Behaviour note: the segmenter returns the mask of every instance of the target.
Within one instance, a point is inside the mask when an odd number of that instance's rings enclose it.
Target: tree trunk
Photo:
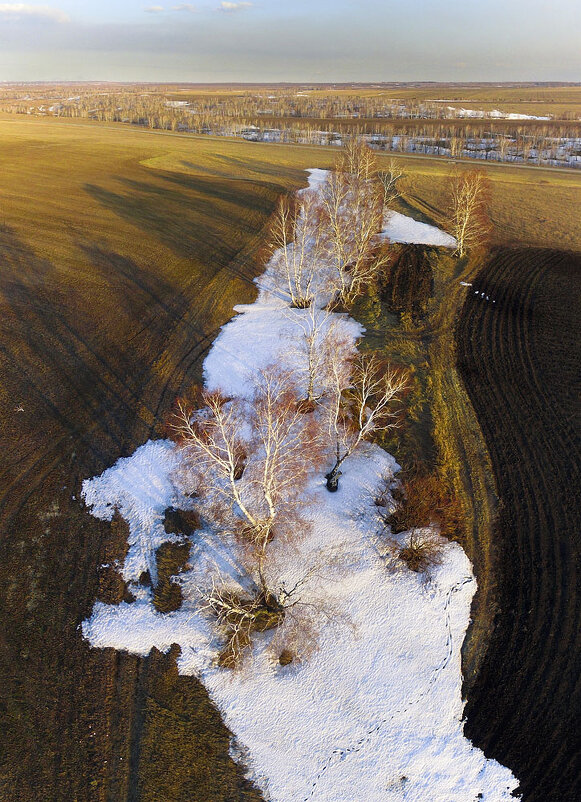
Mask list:
[[[329,492],[336,492],[339,488],[339,477],[343,474],[339,469],[339,464],[336,464],[330,472],[325,475],[326,480],[326,487]]]

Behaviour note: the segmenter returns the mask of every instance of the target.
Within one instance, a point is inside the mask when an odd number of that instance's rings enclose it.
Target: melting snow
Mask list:
[[[166,652],[174,642],[180,645],[179,671],[200,678],[233,734],[232,755],[246,764],[249,775],[270,802],[396,802],[465,802],[510,800],[517,783],[511,772],[473,746],[463,735],[460,649],[468,623],[476,585],[468,559],[458,544],[443,542],[445,559],[427,578],[404,569],[393,561],[374,499],[380,487],[399,470],[394,458],[371,444],[345,462],[339,493],[327,493],[322,475],[311,479],[305,516],[313,527],[296,545],[296,558],[282,567],[282,581],[291,586],[301,565],[321,562],[305,594],[316,613],[317,645],[307,661],[280,666],[271,643],[273,632],[259,635],[251,656],[236,673],[216,668],[218,644],[207,620],[199,612],[197,589],[201,574],[210,563],[228,572],[229,556],[226,546],[203,532],[194,535],[190,570],[180,576],[184,601],[179,611],[163,615],[153,609],[150,589],[133,587],[137,601],[114,606],[96,602],[91,618],[83,623],[83,634],[96,647],[111,647],[146,656],[153,647]],[[171,478],[179,457],[170,442],[154,440],[97,477],[84,483],[83,496],[97,518],[110,519],[116,506],[130,525],[130,550],[122,573],[134,583],[146,566],[150,568],[157,546],[167,538],[161,522],[165,507],[186,501],[177,497]],[[273,287],[273,273],[267,269],[256,305],[236,307],[240,314],[224,327],[204,364],[206,386],[242,395],[248,392],[251,374],[274,360],[291,365],[296,358],[288,348],[292,314],[305,314],[284,305],[284,289]],[[395,240],[390,226],[404,226],[415,242],[426,242],[414,232],[430,229],[430,244],[450,244],[443,232],[399,215],[389,219],[386,234]],[[361,337],[361,325],[343,315],[337,317],[339,336]],[[312,188],[324,180],[323,171],[312,170],[309,181]]]
[[[455,248],[457,244],[455,238],[438,228],[434,226],[417,221],[410,217],[394,211],[389,211],[385,217],[383,233],[391,242],[400,243],[414,243]]]

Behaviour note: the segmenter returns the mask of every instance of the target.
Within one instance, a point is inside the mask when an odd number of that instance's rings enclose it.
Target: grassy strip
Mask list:
[[[486,648],[490,627],[495,611],[495,584],[491,532],[497,509],[495,482],[488,450],[474,409],[458,373],[455,332],[458,317],[463,305],[467,289],[459,281],[472,282],[481,266],[477,261],[454,265],[450,258],[444,258],[437,264],[435,301],[437,308],[434,312],[431,337],[428,343],[427,352],[430,369],[430,404],[433,422],[433,435],[437,457],[437,469],[445,484],[452,488],[461,505],[465,521],[463,545],[473,564],[478,581],[478,592],[472,605],[472,624],[463,645],[463,672],[468,684],[475,675]]]
[[[397,457],[403,468],[403,478],[413,476],[418,470],[436,475],[461,510],[465,527],[457,535],[473,563],[479,587],[472,609],[473,623],[464,644],[464,675],[468,684],[474,677],[485,651],[490,624],[495,612],[495,586],[491,532],[497,509],[497,499],[491,462],[479,423],[456,367],[455,327],[468,289],[459,282],[472,282],[481,267],[480,259],[455,261],[444,249],[426,249],[433,271],[433,291],[426,314],[413,320],[406,314],[395,316],[372,294],[359,301],[353,315],[363,322],[367,330],[364,347],[380,350],[392,362],[405,365],[411,370],[411,388],[406,401],[406,418],[401,428],[391,432],[381,444]],[[434,211],[431,205],[414,196],[407,196],[399,205],[400,210],[426,222],[434,222]]]

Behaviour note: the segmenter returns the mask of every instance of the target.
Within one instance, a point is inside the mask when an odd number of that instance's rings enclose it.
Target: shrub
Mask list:
[[[441,564],[443,557],[443,544],[439,536],[429,530],[412,530],[406,544],[398,548],[397,557],[405,563],[409,569],[417,573],[423,573],[433,566]]]
[[[436,525],[440,534],[450,540],[461,540],[465,532],[465,522],[460,502],[453,491],[449,489],[437,474],[418,474],[402,482],[400,499],[396,498],[396,493],[393,494],[394,500],[398,501],[398,507],[385,520],[395,534],[410,530]]]
[[[288,665],[293,662],[295,656],[291,650],[284,648],[281,652],[278,659],[279,664],[284,667]]]
[[[254,596],[245,596],[237,592],[215,587],[207,598],[207,607],[216,618],[225,634],[225,644],[218,657],[218,663],[221,667],[234,669],[238,667],[245,651],[251,644],[253,634],[257,632],[265,632],[279,626],[284,619],[285,611],[275,598],[259,593]]]

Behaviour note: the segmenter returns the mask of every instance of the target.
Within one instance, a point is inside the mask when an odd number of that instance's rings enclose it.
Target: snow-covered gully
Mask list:
[[[214,624],[200,600],[200,589],[217,580],[243,584],[235,542],[215,537],[207,527],[191,535],[190,562],[177,579],[183,595],[180,609],[164,614],[155,610],[152,587],[139,581],[146,570],[155,584],[156,550],[163,541],[177,539],[162,526],[167,507],[191,508],[193,504],[177,480],[185,458],[173,442],[152,440],[99,476],[84,483],[83,497],[95,516],[108,520],[117,509],[129,524],[129,552],[120,570],[136,600],[113,605],[96,602],[91,618],[83,623],[83,634],[96,648],[111,647],[146,656],[153,647],[163,651],[179,643],[178,671],[199,677],[233,734],[232,756],[244,763],[251,778],[269,802],[387,802],[465,802],[510,800],[517,781],[508,770],[478,750],[463,736],[460,653],[476,585],[468,559],[458,544],[442,541],[443,559],[427,577],[410,571],[393,556],[393,541],[405,542],[406,532],[388,539],[376,500],[382,492],[389,508],[398,466],[392,456],[368,442],[343,461],[340,492],[328,493],[323,469],[311,473],[305,486],[298,537],[291,544],[272,539],[270,555],[280,590],[300,587],[302,609],[311,611],[295,632],[290,612],[279,627],[255,633],[250,651],[235,671],[219,667],[220,640]],[[316,308],[291,308],[285,283],[280,278],[280,254],[275,253],[258,283],[259,295],[255,304],[235,308],[238,314],[224,327],[203,364],[206,388],[250,404],[256,379],[272,366],[306,376],[305,356],[295,343],[307,325],[316,329],[315,349],[352,350],[363,333],[361,325],[343,313],[327,313],[322,289]],[[439,229],[392,217],[385,220],[385,234],[396,224],[402,239],[454,246]],[[309,184],[315,191],[326,179],[325,171],[311,170]],[[290,641],[296,657],[288,665],[278,658]]]

